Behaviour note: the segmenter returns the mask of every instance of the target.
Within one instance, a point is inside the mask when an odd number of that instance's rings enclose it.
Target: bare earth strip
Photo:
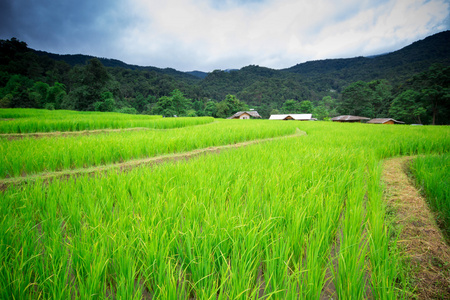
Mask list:
[[[154,165],[172,161],[187,160],[203,154],[214,153],[218,153],[222,151],[251,145],[280,139],[297,137],[306,135],[306,132],[302,131],[297,128],[296,133],[292,135],[261,139],[244,142],[233,144],[198,149],[191,151],[146,158],[127,161],[122,163],[117,163],[86,168],[60,171],[54,172],[47,172],[31,175],[0,180],[0,192],[6,189],[11,185],[19,185],[39,178],[48,181],[59,178],[102,172],[113,169],[128,170],[143,165]]]
[[[82,135],[88,135],[106,133],[112,132],[129,131],[136,131],[151,130],[150,128],[142,127],[133,127],[135,128],[111,129],[100,129],[94,130],[72,131],[61,131],[47,132],[25,133],[6,133],[0,134],[0,138],[2,137],[11,140],[20,139],[28,137],[38,138],[53,137],[62,137]]]
[[[427,203],[420,193],[415,187],[413,181],[406,175],[409,171],[409,165],[413,157],[401,157],[387,160],[384,163],[384,168],[383,177],[387,190],[387,204],[395,211],[396,215],[395,223],[401,228],[399,243],[406,256],[410,259],[412,267],[412,276],[414,291],[414,296],[418,299],[450,299],[450,247],[446,243],[444,238],[436,223],[432,213],[429,209]]]
[[[0,138],[7,138],[8,140],[12,140],[21,139],[29,137],[37,138],[54,137],[66,137],[82,135],[88,135],[108,133],[114,132],[129,131],[141,131],[156,130],[161,131],[166,130],[177,129],[179,128],[161,129],[152,128],[144,127],[132,127],[130,128],[106,129],[80,130],[82,131],[59,131],[43,132],[21,133],[1,133]],[[189,127],[200,126],[204,126],[217,123],[215,120],[214,122],[189,126]]]

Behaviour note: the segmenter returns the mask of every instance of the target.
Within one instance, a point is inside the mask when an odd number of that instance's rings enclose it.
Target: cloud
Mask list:
[[[181,70],[198,69],[208,71],[215,69],[239,68],[251,63],[274,68],[284,68],[308,60],[378,54],[398,49],[414,41],[449,28],[449,2],[444,0],[343,0],[338,2],[331,0],[300,1],[293,0],[139,0],[53,1],[14,0],[1,3],[2,12],[0,16],[1,23],[0,38],[8,38],[15,36],[37,49],[61,53],[80,53],[119,59],[129,63],[162,67],[171,67]]]

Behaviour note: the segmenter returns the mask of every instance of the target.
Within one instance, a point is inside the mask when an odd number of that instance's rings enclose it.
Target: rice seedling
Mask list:
[[[447,153],[440,155],[426,155],[417,157],[412,163],[411,168],[418,184],[426,195],[426,198],[431,208],[438,215],[438,222],[448,237],[450,237],[450,159],[450,155]]]
[[[186,118],[163,118],[160,116],[138,115],[133,115],[117,113],[91,112],[84,112],[66,111],[62,110],[52,111],[33,109],[0,109],[0,133],[30,133],[41,132],[64,131],[76,131],[106,129],[116,129],[142,127],[156,129],[166,129],[211,123],[214,119],[210,117]]]
[[[187,151],[215,146],[238,143],[256,139],[262,139],[293,134],[296,128],[294,123],[284,123],[277,126],[263,121],[247,122],[243,131],[243,121],[228,121],[206,125],[209,127],[182,128],[164,131],[116,132],[98,135],[63,137],[51,137],[38,139],[32,138],[26,138],[19,140],[0,139],[0,178],[13,177],[45,171],[55,171],[96,166],[136,159]]]
[[[389,240],[380,184],[380,160],[391,155],[445,153],[450,147],[449,129],[441,127],[425,127],[418,130],[408,127],[378,127],[361,124],[291,123],[261,121],[256,123],[224,122],[199,127],[198,145],[205,145],[201,138],[220,131],[220,125],[230,132],[231,125],[251,133],[253,124],[263,132],[269,127],[295,126],[308,132],[308,136],[278,140],[175,163],[165,163],[152,168],[142,166],[127,172],[112,170],[105,173],[44,182],[40,180],[18,187],[12,186],[0,193],[0,277],[2,298],[43,299],[68,297],[75,299],[93,298],[214,299],[267,299],[370,298],[395,299],[404,297],[395,249],[395,240]],[[171,131],[164,131],[166,143],[170,143]],[[252,138],[253,133],[240,138]],[[223,133],[222,138],[234,135]]]

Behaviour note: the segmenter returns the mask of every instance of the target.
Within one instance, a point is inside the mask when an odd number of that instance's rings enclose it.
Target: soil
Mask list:
[[[450,248],[436,223],[435,218],[424,198],[416,187],[412,178],[408,177],[409,171],[409,165],[413,157],[402,157],[385,160],[383,178],[386,186],[386,199],[390,210],[393,210],[396,216],[394,220],[394,226],[400,228],[399,244],[403,252],[412,266],[411,281],[413,288],[412,299],[450,299]]]

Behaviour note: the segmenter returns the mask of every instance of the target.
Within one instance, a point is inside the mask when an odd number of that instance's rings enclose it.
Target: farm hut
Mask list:
[[[370,118],[362,117],[358,116],[346,115],[340,115],[342,116],[338,116],[331,119],[334,122],[351,122],[349,123],[356,122],[360,122],[364,120],[370,120]]]
[[[312,118],[312,114],[277,114],[275,115],[271,115],[269,119],[272,120],[288,120],[307,121],[313,121],[318,119]]]
[[[374,124],[404,124],[404,122],[395,120],[396,119],[388,118],[374,118],[367,122],[367,123]]]
[[[261,118],[257,111],[241,111],[236,113],[230,117],[226,118],[229,119],[246,119],[257,118]]]

